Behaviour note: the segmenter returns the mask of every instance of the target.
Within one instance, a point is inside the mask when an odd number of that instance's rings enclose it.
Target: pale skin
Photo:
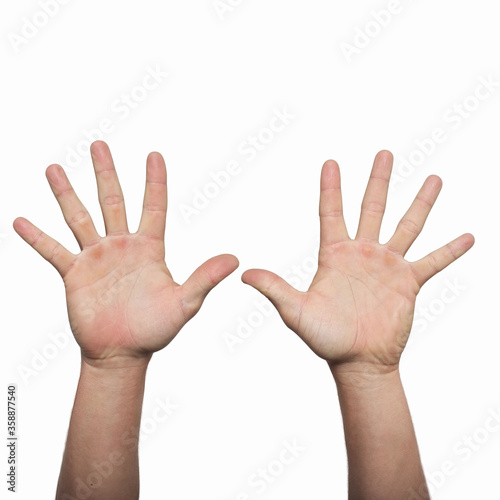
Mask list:
[[[187,321],[195,315],[209,291],[238,267],[237,258],[231,255],[221,255],[204,262],[181,286],[174,281],[165,263],[165,228],[167,205],[167,182],[165,162],[159,153],[152,153],[147,157],[146,184],[142,216],[137,232],[131,233],[128,227],[123,195],[108,146],[100,140],[91,145],[91,152],[106,231],[106,237],[99,236],[88,212],[78,198],[61,166],[54,164],[47,168],[46,176],[67,223],[78,241],[81,251],[76,256],[24,218],[14,220],[14,230],[57,270],[64,281],[70,325],[81,350],[81,371],[57,491],[56,500],[76,498],[133,500],[139,498],[138,438],[146,372],[152,354],[168,345]]]
[[[339,166],[334,160],[327,161],[322,168],[319,215],[321,238],[317,272],[307,292],[299,292],[271,271],[257,269],[247,270],[242,277],[242,281],[254,287],[271,300],[287,326],[298,334],[317,355],[326,360],[336,382],[343,416],[349,467],[349,499],[354,500],[405,500],[410,498],[429,499],[411,417],[399,374],[399,362],[409,336],[413,319],[416,297],[424,283],[468,251],[475,244],[472,234],[463,235],[415,262],[405,261],[405,255],[421,231],[442,187],[441,179],[436,176],[428,177],[389,241],[383,244],[378,241],[385,208],[393,160],[391,152],[381,151],[376,156],[362,205],[358,231],[354,238],[349,237],[343,215]]]

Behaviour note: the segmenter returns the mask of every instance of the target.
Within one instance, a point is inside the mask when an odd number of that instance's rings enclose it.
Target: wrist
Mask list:
[[[144,385],[149,359],[137,359],[132,360],[115,358],[103,360],[89,359],[82,356],[80,378],[95,384],[101,388],[122,390],[134,389],[134,387],[140,387]]]
[[[399,369],[399,365],[377,365],[372,363],[358,362],[351,362],[353,363],[333,364],[329,363],[329,367],[336,383],[337,387],[350,390],[364,390],[371,391],[397,384],[401,384]]]
[[[121,370],[134,370],[147,369],[147,368],[152,357],[152,353],[147,355],[135,356],[124,356],[120,355],[103,358],[94,358],[87,356],[82,351],[81,356],[82,366],[88,366],[97,370],[118,372]]]

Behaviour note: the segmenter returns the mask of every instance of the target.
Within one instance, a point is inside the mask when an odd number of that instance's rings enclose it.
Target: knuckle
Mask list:
[[[82,224],[89,216],[88,212],[85,210],[78,210],[77,212],[73,213],[69,219],[68,220],[68,225],[71,226],[77,224]]]
[[[428,261],[430,266],[433,271],[437,273],[440,269],[436,256],[430,253]]]
[[[145,204],[143,207],[144,210],[150,212],[164,212],[165,210],[166,209],[162,206],[163,205],[147,203],[149,204]]]
[[[453,248],[453,245],[450,243],[446,245],[446,249],[447,249],[451,256],[454,260],[458,258],[457,257],[456,253]]]
[[[384,213],[385,211],[385,204],[382,203],[377,201],[365,201],[362,205],[362,211],[368,214],[375,215],[380,215]]]
[[[49,260],[52,261],[59,255],[61,249],[61,245],[60,245],[57,243],[52,249],[49,256]]]
[[[327,210],[320,210],[320,214],[318,214],[322,217],[331,218],[339,218],[343,216],[343,210],[341,209],[331,209]]]
[[[36,247],[40,242],[43,237],[43,233],[41,230],[34,239],[31,245],[34,247]]]
[[[404,231],[410,234],[415,236],[419,234],[420,232],[420,227],[414,220],[407,218],[403,218],[400,222],[400,228]]]
[[[109,195],[102,198],[101,203],[102,206],[113,206],[122,204],[124,200],[123,201],[123,196],[119,195]]]

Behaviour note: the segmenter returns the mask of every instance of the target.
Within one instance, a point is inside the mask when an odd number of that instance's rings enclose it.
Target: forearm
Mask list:
[[[331,368],[337,385],[344,426],[349,468],[349,500],[406,500],[414,497],[414,492],[419,492],[419,500],[429,499],[412,421],[398,370],[382,374],[369,374],[362,372]]]
[[[124,500],[138,499],[139,493],[138,441],[147,362],[141,362],[132,367],[93,366],[82,360],[81,372],[76,395],[58,484],[56,500],[69,500],[75,498],[86,498],[94,500],[117,498]]]

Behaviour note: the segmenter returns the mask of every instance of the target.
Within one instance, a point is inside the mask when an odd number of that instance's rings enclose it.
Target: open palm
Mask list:
[[[182,286],[175,283],[165,263],[164,235],[167,204],[166,170],[164,160],[158,152],[148,155],[146,186],[142,216],[138,232],[131,234],[128,229],[123,196],[108,145],[98,140],[90,146],[97,180],[99,197],[106,228],[106,237],[101,237],[97,232],[90,216],[71,186],[61,166],[52,164],[47,170],[47,178],[68,224],[80,244],[81,254],[75,255],[23,218],[17,218],[13,225],[18,234],[55,267],[61,275],[65,284],[70,325],[84,357],[88,360],[126,360],[148,356],[167,345],[184,325],[198,310],[208,292],[238,266],[237,258],[230,255],[222,255],[211,259],[198,268]]]
[[[276,307],[287,326],[297,333],[315,353],[333,365],[355,362],[367,363],[382,369],[397,367],[411,329],[416,297],[423,284],[471,248],[474,242],[472,235],[465,234],[416,262],[407,262],[404,256],[419,234],[442,186],[440,178],[432,175],[427,179],[410,208],[400,222],[392,238],[384,245],[378,242],[385,207],[393,161],[392,153],[382,150],[376,157],[363,201],[359,226],[355,239],[349,238],[343,215],[339,167],[335,161],[327,161],[322,169],[320,207],[321,240],[317,272],[307,292],[299,292],[278,276],[268,271],[255,269],[244,272],[242,279],[268,297]]]

